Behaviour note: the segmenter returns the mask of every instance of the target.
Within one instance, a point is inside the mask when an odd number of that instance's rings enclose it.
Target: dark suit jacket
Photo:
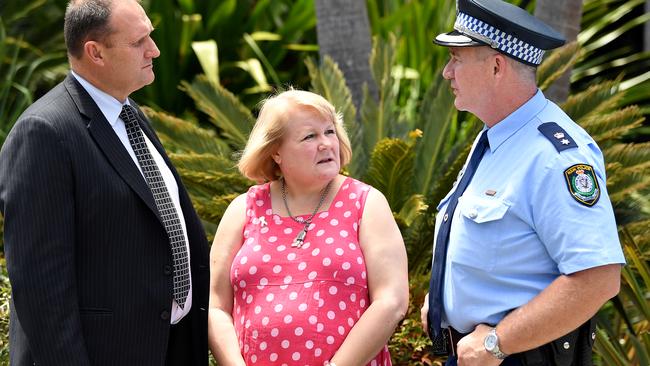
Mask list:
[[[168,237],[158,214],[153,197],[140,172],[96,104],[71,74],[65,80],[27,109],[13,128],[0,153],[0,208],[5,216],[5,253],[13,294],[10,328],[10,352],[12,365],[135,365],[164,365],[169,335],[172,298],[172,256]],[[189,240],[193,287],[193,305],[187,317],[193,327],[191,343],[199,365],[207,365],[207,312],[209,277],[208,248],[203,229],[180,180],[144,115],[138,110],[143,121],[143,130],[165,159],[176,179]]]

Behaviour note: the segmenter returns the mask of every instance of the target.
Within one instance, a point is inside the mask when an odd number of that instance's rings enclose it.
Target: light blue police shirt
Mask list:
[[[488,133],[489,146],[471,182],[459,200],[452,222],[445,270],[443,299],[444,305],[443,326],[451,326],[461,332],[471,332],[478,323],[496,324],[510,311],[528,302],[559,276],[603,265],[625,262],[618,238],[614,214],[606,189],[605,171],[602,153],[592,138],[556,105],[545,98],[539,89],[535,96],[503,120],[481,133]],[[573,198],[568,186],[564,171],[576,164],[584,164],[593,167],[601,197],[590,207]],[[568,141],[574,141],[578,146],[558,152],[551,141],[538,130],[538,126],[546,122],[554,122],[562,128]],[[451,192],[439,203],[436,223],[436,233],[445,214]]]

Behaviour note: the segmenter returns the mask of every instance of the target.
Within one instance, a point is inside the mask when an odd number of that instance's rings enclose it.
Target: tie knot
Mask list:
[[[137,124],[137,114],[135,108],[129,105],[123,105],[121,112],[119,116],[125,123],[126,124]]]

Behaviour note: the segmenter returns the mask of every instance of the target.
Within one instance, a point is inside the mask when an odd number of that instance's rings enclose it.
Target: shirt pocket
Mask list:
[[[458,208],[462,216],[469,220],[470,220],[477,224],[486,223],[502,219],[507,211],[509,207],[506,203],[501,200],[496,198],[490,199],[474,196],[461,196],[459,199]]]
[[[451,261],[467,266],[487,271],[493,270],[498,260],[502,246],[503,233],[506,229],[504,220],[509,207],[507,203],[497,198],[486,198],[468,195],[464,195],[459,198],[457,209],[459,212],[458,223],[453,223],[451,235],[455,237],[454,244],[450,249],[452,253]]]

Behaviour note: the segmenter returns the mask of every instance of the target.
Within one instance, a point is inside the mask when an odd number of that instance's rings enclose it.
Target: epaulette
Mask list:
[[[573,148],[577,148],[578,146],[573,139],[569,136],[567,132],[556,123],[554,122],[547,122],[538,126],[538,130],[551,142],[558,152],[568,149]]]

